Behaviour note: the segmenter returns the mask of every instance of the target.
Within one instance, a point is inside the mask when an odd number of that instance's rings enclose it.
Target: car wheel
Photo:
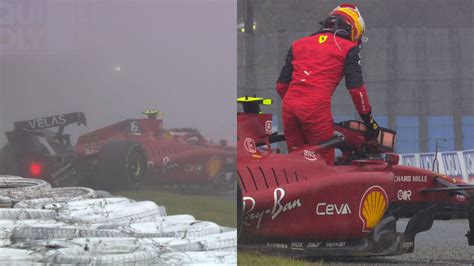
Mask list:
[[[147,162],[144,150],[140,144],[132,141],[110,141],[104,145],[99,154],[98,169],[98,176],[95,177],[97,182],[101,184],[101,188],[110,189],[137,189],[141,188],[145,180],[147,166]]]
[[[240,235],[241,229],[243,222],[243,198],[242,191],[239,183],[237,186],[237,232],[239,237]]]

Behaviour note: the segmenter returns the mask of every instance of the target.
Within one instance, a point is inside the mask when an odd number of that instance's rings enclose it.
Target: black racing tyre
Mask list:
[[[241,184],[237,184],[237,235],[240,236],[241,229],[243,222],[243,200],[242,191],[240,185]]]
[[[110,141],[103,146],[99,154],[98,169],[95,182],[102,189],[110,189],[114,190],[119,189],[140,189],[145,180],[147,167],[147,161],[145,153],[142,147],[139,143],[131,141]]]

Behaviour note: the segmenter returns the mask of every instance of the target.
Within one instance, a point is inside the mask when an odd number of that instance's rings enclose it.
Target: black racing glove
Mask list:
[[[376,122],[371,115],[370,111],[369,113],[364,115],[362,114],[360,114],[361,117],[367,127],[367,131],[366,136],[369,140],[377,139],[378,136],[380,131],[379,126]]]

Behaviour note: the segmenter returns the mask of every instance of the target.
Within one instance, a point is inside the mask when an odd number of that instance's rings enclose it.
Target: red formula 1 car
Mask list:
[[[222,141],[218,144],[212,142],[202,136],[197,129],[189,128],[163,129],[163,120],[158,118],[160,111],[146,111],[148,118],[138,119],[129,119],[100,129],[81,136],[78,140],[75,149],[81,163],[80,168],[83,176],[90,177],[85,183],[93,183],[95,187],[107,188],[122,187],[137,187],[147,182],[158,182],[162,184],[168,184],[189,186],[196,185],[210,187],[218,191],[231,191],[235,186],[235,148],[227,146],[226,141]]]
[[[86,125],[86,119],[83,113],[72,113],[16,122],[14,131],[6,132],[8,142],[0,152],[0,174],[10,174],[28,177],[45,179],[57,186],[74,185],[81,184],[98,188],[110,189],[137,188],[146,182],[186,186],[208,187],[217,191],[229,191],[235,189],[235,147],[227,146],[226,141],[214,143],[202,136],[197,129],[189,128],[163,129],[163,119],[158,119],[159,111],[146,111],[148,118],[138,119],[129,119],[80,136],[75,146],[71,144],[70,136],[64,133],[64,127],[74,123]],[[55,127],[59,128],[57,132],[50,130]]]
[[[243,104],[243,112],[238,114],[238,129],[237,166],[239,178],[239,248],[295,256],[371,256],[392,255],[413,252],[416,234],[430,229],[435,219],[449,219],[454,216],[468,218],[470,229],[467,235],[469,245],[474,245],[474,186],[462,182],[437,173],[417,168],[398,165],[398,155],[392,153],[396,135],[394,131],[382,129],[377,142],[366,141],[364,134],[367,128],[359,121],[348,121],[335,124],[336,137],[318,146],[312,146],[287,154],[281,154],[278,149],[272,148],[272,143],[284,140],[284,136],[271,133],[272,114],[261,114],[259,105],[269,100],[252,97],[244,97],[237,100]],[[328,166],[318,153],[319,148],[333,146],[343,152],[334,166]],[[409,218],[405,231],[397,233],[396,224],[399,218]]]

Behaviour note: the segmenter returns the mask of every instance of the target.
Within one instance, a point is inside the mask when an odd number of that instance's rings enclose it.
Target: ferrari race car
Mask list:
[[[138,188],[146,182],[187,186],[210,187],[217,191],[229,191],[235,187],[235,148],[228,146],[226,142],[213,143],[201,135],[197,129],[187,128],[164,129],[162,119],[158,119],[159,111],[145,111],[148,118],[138,119],[128,119],[80,136],[75,146],[71,144],[70,135],[64,133],[64,127],[74,123],[86,125],[86,119],[83,113],[72,113],[16,122],[14,131],[6,132],[8,142],[0,151],[0,174],[7,174],[44,179],[56,186],[83,184],[97,188],[110,189]],[[48,130],[58,126],[58,133]]]
[[[398,165],[399,156],[393,152],[397,132],[382,128],[376,142],[365,139],[366,126],[358,121],[346,121],[335,124],[335,137],[317,146],[309,146],[288,154],[283,154],[271,144],[284,141],[284,136],[272,132],[272,115],[260,112],[260,104],[270,104],[271,100],[253,97],[242,97],[237,100],[243,107],[243,112],[238,113],[237,167],[239,179],[239,201],[238,212],[239,248],[257,250],[266,253],[288,255],[297,257],[314,256],[374,256],[395,255],[414,252],[416,233],[429,230],[436,219],[449,219],[453,217],[468,219],[470,231],[466,233],[468,245],[474,245],[474,186],[438,173],[418,168]],[[336,147],[341,153],[334,166],[327,165],[317,152],[325,147]],[[397,232],[396,225],[399,218],[409,218],[404,232]]]
[[[137,119],[128,119],[80,136],[75,146],[76,154],[79,158],[81,173],[88,178],[87,183],[91,183],[100,188],[133,187],[141,186],[145,181],[173,185],[210,187],[216,191],[229,191],[235,189],[235,148],[228,146],[226,141],[222,140],[218,144],[214,143],[203,137],[197,129],[191,128],[185,128],[163,129],[163,119],[158,119],[162,112],[151,110],[144,112],[149,118]]]
[[[74,124],[87,126],[87,121],[85,116],[82,112],[77,112],[46,117],[24,121],[18,121],[14,123],[14,130],[5,132],[8,143],[1,148],[0,153],[0,174],[5,175],[14,175],[33,178],[46,179],[55,185],[72,185],[77,184],[77,171],[74,166],[76,162],[74,147],[71,143],[69,134],[64,134],[64,128],[69,125]],[[51,128],[58,128],[57,132],[52,131]]]

